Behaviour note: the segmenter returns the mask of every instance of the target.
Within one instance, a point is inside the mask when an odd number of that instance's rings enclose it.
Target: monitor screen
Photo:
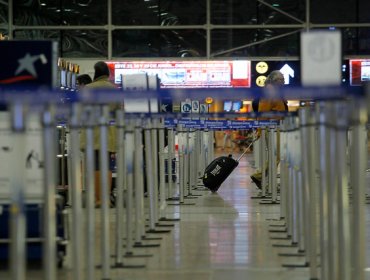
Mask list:
[[[111,79],[116,85],[121,85],[121,79],[122,75],[126,75],[142,73],[146,73],[149,75],[157,75],[159,79],[159,87],[162,88],[249,88],[251,85],[250,61],[244,60],[237,60],[235,61],[131,61],[107,62],[111,72]]]
[[[354,59],[349,61],[349,81],[351,86],[359,86],[366,82],[370,81],[370,59]]]
[[[242,101],[233,101],[232,106],[232,111],[237,112],[239,112],[242,107]]]
[[[233,105],[232,101],[224,101],[224,106],[223,110],[227,112],[230,112],[232,109],[232,103]]]

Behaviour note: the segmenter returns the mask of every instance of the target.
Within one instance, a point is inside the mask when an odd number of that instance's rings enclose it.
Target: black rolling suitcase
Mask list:
[[[203,182],[204,186],[211,190],[212,192],[216,192],[225,180],[239,164],[239,161],[232,158],[232,154],[228,156],[223,156],[219,157],[214,160],[206,167],[203,178]]]
[[[238,165],[240,160],[244,155],[249,148],[250,148],[254,141],[250,144],[241,155],[238,159],[234,159],[231,154],[228,156],[222,156],[215,159],[206,167],[202,180],[205,187],[209,188],[213,192],[217,192],[217,191],[221,185],[232,172]]]

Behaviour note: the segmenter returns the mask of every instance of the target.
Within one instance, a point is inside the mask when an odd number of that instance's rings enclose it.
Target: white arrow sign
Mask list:
[[[294,78],[294,71],[288,64],[284,64],[284,65],[280,70],[280,71],[283,75],[284,76],[285,84],[290,84],[290,77],[293,78]]]

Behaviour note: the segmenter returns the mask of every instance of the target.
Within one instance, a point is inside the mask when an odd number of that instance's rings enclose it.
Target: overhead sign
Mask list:
[[[200,111],[200,105],[199,101],[195,100],[193,100],[191,101],[192,107],[192,108],[191,112],[194,113],[199,113]]]
[[[342,51],[341,46],[342,44],[340,31],[310,31],[310,32],[301,32],[301,58],[302,80],[302,85],[307,86],[317,86],[321,85],[329,86],[340,85],[342,76],[341,72],[342,58]]]
[[[349,77],[350,85],[353,86],[359,86],[366,82],[370,82],[370,59],[354,59],[349,61],[349,69],[350,67],[349,73]]]
[[[51,89],[56,87],[57,81],[57,56],[58,54],[57,43],[52,41],[23,41],[12,40],[8,41],[0,41],[1,64],[0,71],[0,88],[16,88],[36,89],[41,87]]]
[[[108,61],[107,63],[111,71],[112,79],[117,85],[121,85],[121,76],[140,73],[146,73],[149,75],[157,75],[160,81],[160,88],[249,88],[251,85],[251,62],[247,60],[217,61],[182,61],[120,61],[114,62]]]
[[[284,76],[285,84],[293,86],[301,86],[300,73],[300,61],[290,61],[286,60],[284,61],[260,61],[252,62],[252,87],[264,87],[266,78],[273,70],[277,70],[281,71]]]
[[[281,74],[282,73],[284,77],[285,84],[290,84],[290,78],[294,78],[294,69],[287,64],[283,64],[285,65],[280,69]]]
[[[257,127],[277,126],[279,123],[279,121],[273,120],[262,120],[246,121],[232,120],[234,121],[228,120],[207,120],[195,119],[197,120],[191,119],[177,119],[165,118],[165,127],[169,128],[170,127],[176,127],[177,124],[181,124],[184,128],[208,129],[219,130],[231,129],[235,130],[250,129],[259,128]]]
[[[188,101],[182,101],[181,104],[181,112],[184,113],[191,113],[192,109],[192,104],[190,100]]]

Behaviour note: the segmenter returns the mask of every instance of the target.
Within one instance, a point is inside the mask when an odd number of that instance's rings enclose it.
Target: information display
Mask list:
[[[370,59],[352,59],[354,60],[349,60],[349,77],[350,85],[353,86],[359,86],[363,84],[365,82],[369,82],[370,80]]]
[[[121,85],[121,79],[122,75],[127,75],[141,73],[146,73],[149,75],[157,75],[160,80],[160,88],[249,88],[251,85],[251,65],[250,61],[244,60],[237,60],[235,61],[151,61],[107,62],[112,74],[111,79],[116,85]]]
[[[263,87],[267,76],[274,70],[279,70],[284,76],[285,81],[285,85],[297,86],[301,86],[301,80],[300,61],[253,61],[251,67],[252,87]]]

